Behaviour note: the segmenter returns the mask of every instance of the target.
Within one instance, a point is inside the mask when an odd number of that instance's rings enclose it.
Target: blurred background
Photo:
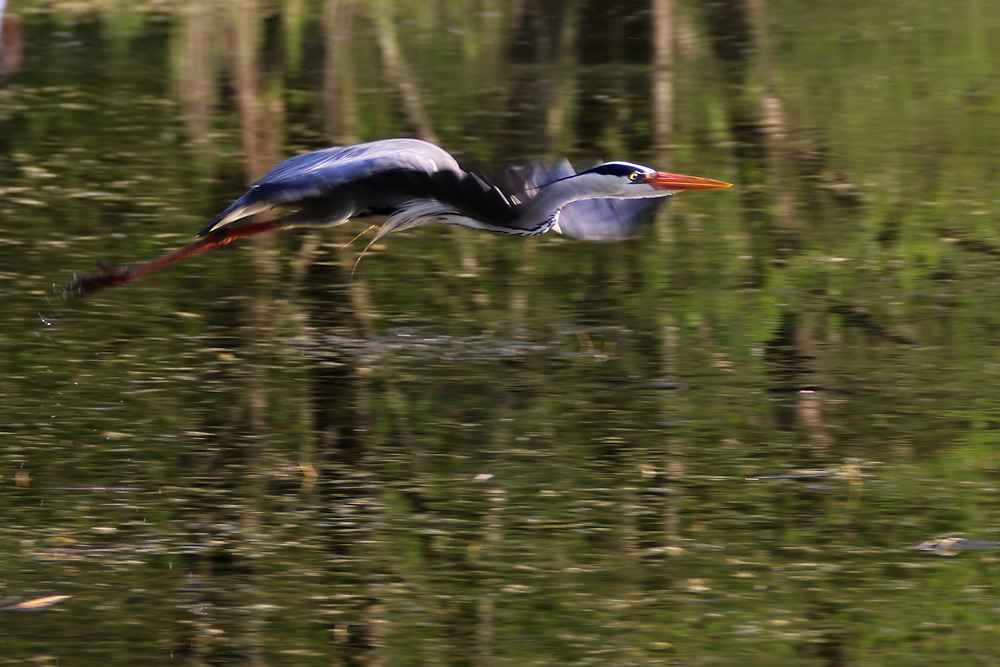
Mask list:
[[[815,0],[434,0],[0,0],[0,505],[0,664],[471,665],[921,665],[997,664],[1000,588],[992,540],[1000,540],[1000,355],[998,189],[1000,166],[1000,6],[986,0]],[[472,168],[563,156],[572,160],[623,159],[734,183],[730,191],[681,193],[638,238],[610,245],[549,236],[525,240],[433,225],[390,236],[375,245],[350,276],[365,239],[343,248],[363,227],[288,232],[236,242],[129,285],[66,302],[59,287],[103,262],[140,262],[185,244],[255,178],[297,151],[394,136],[435,140]]]

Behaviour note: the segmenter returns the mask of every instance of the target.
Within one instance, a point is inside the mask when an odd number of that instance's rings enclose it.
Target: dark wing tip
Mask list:
[[[510,222],[516,218],[516,206],[509,193],[485,176],[471,172],[459,172],[447,170],[434,173],[431,177],[432,181],[431,194],[438,200],[473,218],[494,223]]]

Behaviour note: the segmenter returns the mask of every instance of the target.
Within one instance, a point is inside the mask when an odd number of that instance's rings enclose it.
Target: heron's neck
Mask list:
[[[544,233],[557,221],[559,211],[565,206],[576,201],[607,196],[582,188],[580,183],[572,179],[565,179],[541,187],[535,196],[521,206],[521,224],[530,229],[540,229],[539,233]]]

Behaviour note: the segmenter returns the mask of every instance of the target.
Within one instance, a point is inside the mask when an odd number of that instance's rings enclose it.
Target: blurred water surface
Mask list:
[[[4,295],[0,348],[1,606],[56,595],[73,596],[34,613],[1,610],[0,664],[678,665],[927,665],[994,664],[1000,615],[996,554],[982,545],[999,538],[998,182],[1000,6],[980,0],[891,2],[555,2],[336,0],[117,3],[23,0],[5,8],[0,47],[0,278]],[[731,191],[681,194],[639,238],[616,244],[496,237],[462,229],[424,228],[389,236],[352,268],[364,242],[341,249],[360,229],[289,232],[212,251],[139,282],[68,302],[57,288],[101,261],[139,262],[184,244],[255,177],[295,151],[402,134],[436,139],[468,165],[488,166],[547,157],[627,159],[736,183]],[[969,539],[928,548],[925,541],[944,535]]]

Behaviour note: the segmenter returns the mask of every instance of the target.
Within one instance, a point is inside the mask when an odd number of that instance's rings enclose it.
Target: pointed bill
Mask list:
[[[712,179],[662,172],[656,172],[648,175],[645,181],[655,189],[662,190],[697,190],[720,189],[732,187],[730,183]]]

